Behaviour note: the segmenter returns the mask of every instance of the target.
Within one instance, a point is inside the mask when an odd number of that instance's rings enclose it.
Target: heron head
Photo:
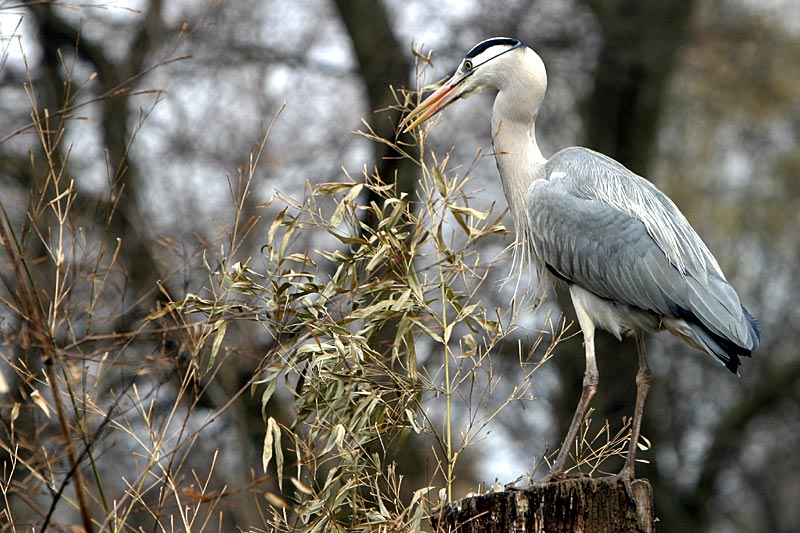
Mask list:
[[[520,59],[514,56],[519,53],[532,52],[518,39],[497,37],[485,40],[475,46],[467,53],[453,76],[408,114],[400,125],[403,131],[409,131],[435,115],[458,99],[467,97],[487,87],[501,89],[504,81],[514,69],[508,66],[516,61],[518,64]]]

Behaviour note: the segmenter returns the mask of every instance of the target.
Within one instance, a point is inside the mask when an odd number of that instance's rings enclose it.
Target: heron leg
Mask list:
[[[639,363],[639,368],[636,377],[637,392],[628,453],[623,468],[620,473],[621,478],[631,481],[634,477],[635,459],[638,441],[640,436],[641,425],[644,409],[645,400],[649,389],[652,378],[651,372],[646,359],[644,339],[642,332],[637,332],[635,336],[636,340]]]
[[[591,400],[595,394],[599,381],[599,375],[596,362],[594,342],[595,327],[594,323],[579,303],[573,299],[579,323],[583,332],[586,362],[586,368],[583,380],[582,394],[565,438],[550,472],[541,482],[544,483],[557,480],[563,477],[566,462],[571,448],[588,411]]]

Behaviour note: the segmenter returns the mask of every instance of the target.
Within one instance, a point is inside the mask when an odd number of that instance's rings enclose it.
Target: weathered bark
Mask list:
[[[622,481],[614,477],[597,479],[591,478],[579,478],[533,486],[522,490],[510,490],[466,498],[447,505],[432,520],[435,530],[441,532],[457,531],[461,533],[499,533],[503,532],[528,533],[653,533],[655,529],[651,487],[646,480],[635,480],[632,484],[633,500],[628,494]]]

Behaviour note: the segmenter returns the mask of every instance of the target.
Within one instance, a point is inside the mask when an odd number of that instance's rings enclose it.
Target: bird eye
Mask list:
[[[472,61],[468,60],[467,59],[464,63],[464,68],[467,70],[471,70],[473,69],[473,65]]]

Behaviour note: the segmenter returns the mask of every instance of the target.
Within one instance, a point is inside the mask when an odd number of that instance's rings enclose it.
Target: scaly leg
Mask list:
[[[639,369],[636,376],[637,393],[628,453],[623,467],[619,475],[625,480],[629,482],[634,479],[635,457],[640,433],[645,401],[648,392],[652,377],[646,358],[643,334],[637,331],[636,336],[637,349],[639,362]]]
[[[550,472],[540,483],[545,483],[558,480],[563,477],[566,462],[571,448],[588,411],[590,402],[596,391],[599,379],[595,355],[594,340],[595,325],[576,298],[573,298],[573,302],[581,329],[584,337],[586,368],[583,380],[583,387],[581,396],[570,426],[562,445]]]

